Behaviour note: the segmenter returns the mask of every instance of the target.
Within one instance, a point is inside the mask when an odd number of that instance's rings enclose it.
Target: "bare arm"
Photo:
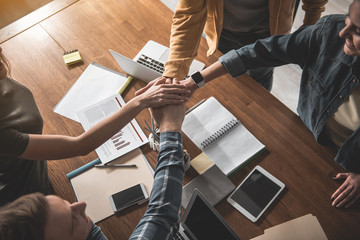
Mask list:
[[[188,91],[182,85],[164,84],[165,79],[158,79],[147,91],[142,94],[137,96],[130,101],[122,108],[117,112],[100,122],[91,129],[78,136],[74,137],[61,135],[43,135],[29,134],[29,142],[24,152],[20,157],[25,159],[38,160],[51,160],[67,158],[87,154],[99,146],[120,130],[140,112],[144,109],[150,107],[157,107],[169,104],[179,104],[184,102],[188,99],[184,95],[188,95]]]

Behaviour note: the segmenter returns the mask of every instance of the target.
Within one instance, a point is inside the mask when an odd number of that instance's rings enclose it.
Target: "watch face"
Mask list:
[[[192,75],[191,76],[191,77],[196,84],[198,85],[202,83],[203,81],[204,83],[204,80],[200,72],[196,72]]]

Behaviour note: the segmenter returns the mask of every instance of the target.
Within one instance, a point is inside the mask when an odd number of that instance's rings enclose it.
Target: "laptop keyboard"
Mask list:
[[[142,54],[137,61],[139,63],[143,65],[160,73],[161,75],[164,71],[164,64],[154,59]]]
[[[173,240],[185,240],[185,238],[179,233],[181,232],[178,232],[173,236]]]

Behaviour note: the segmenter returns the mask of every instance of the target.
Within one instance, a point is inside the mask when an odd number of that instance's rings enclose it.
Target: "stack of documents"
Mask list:
[[[192,160],[191,164],[194,168],[199,174],[199,175],[183,187],[182,202],[182,207],[185,208],[187,207],[193,193],[194,189],[198,189],[205,197],[213,207],[228,195],[235,189],[235,185],[232,182],[215,164],[210,161],[204,153],[202,153]]]

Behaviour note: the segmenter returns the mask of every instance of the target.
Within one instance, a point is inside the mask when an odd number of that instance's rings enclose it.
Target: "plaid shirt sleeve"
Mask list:
[[[146,240],[155,239],[168,239],[172,237],[173,233],[177,231],[179,225],[181,210],[181,198],[184,174],[182,136],[177,132],[165,132],[160,134],[160,148],[154,179],[153,188],[151,192],[147,210],[130,237],[131,240],[138,239]]]

